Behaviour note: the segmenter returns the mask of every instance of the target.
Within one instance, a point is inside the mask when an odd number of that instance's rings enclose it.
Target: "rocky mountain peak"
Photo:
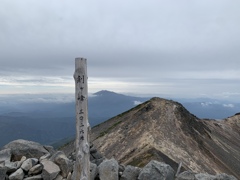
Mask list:
[[[162,161],[171,165],[175,170],[179,162],[183,162],[183,168],[198,172],[217,173],[221,172],[230,173],[234,173],[239,175],[237,169],[240,168],[240,155],[235,152],[240,152],[240,146],[238,144],[240,137],[233,127],[231,132],[228,128],[230,123],[226,121],[205,120],[200,119],[187,111],[180,103],[170,100],[155,97],[146,102],[135,107],[130,110],[119,115],[93,128],[91,138],[93,143],[100,152],[108,158],[114,157],[122,163],[142,167],[147,164],[150,160],[155,160]],[[233,156],[228,154],[233,152]]]

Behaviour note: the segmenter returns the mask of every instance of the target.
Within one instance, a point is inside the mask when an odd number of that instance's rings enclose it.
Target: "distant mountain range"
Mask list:
[[[4,103],[0,104],[0,147],[13,140],[21,138],[23,139],[35,141],[44,144],[52,144],[65,138],[74,136],[75,132],[75,102],[54,102],[42,101],[38,102],[26,101],[21,101],[14,104],[6,103],[6,98]],[[88,100],[89,108],[89,120],[92,127],[106,120],[135,106],[136,105],[145,101],[150,98],[132,97],[123,95],[108,91],[100,91],[90,96]]]
[[[52,101],[54,95],[50,95],[44,99],[38,98],[39,102],[32,99],[26,101],[20,96],[10,96],[6,98],[0,97],[0,147],[9,142],[16,139],[23,138],[21,139],[31,140],[45,144],[51,144],[66,138],[75,136],[75,102],[56,101]],[[104,90],[91,95],[88,100],[89,102],[89,120],[92,127],[96,125],[128,110],[150,99],[151,97],[147,98],[130,96]],[[201,118],[220,119],[231,116],[240,111],[240,103],[222,102],[209,99],[176,99],[180,102],[192,113]]]

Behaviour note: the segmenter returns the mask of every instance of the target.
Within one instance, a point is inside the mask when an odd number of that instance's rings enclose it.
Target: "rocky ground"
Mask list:
[[[62,151],[56,151],[50,146],[44,146],[38,143],[24,140],[17,140],[9,143],[2,148],[0,152],[0,180],[75,180],[74,171],[75,156],[74,152],[70,153],[67,155]],[[147,165],[142,168],[136,167],[129,165],[125,166],[118,163],[114,158],[110,159],[104,158],[91,144],[90,149],[91,162],[90,171],[90,180],[175,180],[173,179],[180,180],[238,180],[233,176],[225,174],[212,175],[201,173],[195,173],[191,171],[175,171],[170,165],[160,162],[154,160],[150,161]]]

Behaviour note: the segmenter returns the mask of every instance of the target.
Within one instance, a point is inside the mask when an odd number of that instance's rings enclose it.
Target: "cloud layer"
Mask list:
[[[143,94],[165,94],[171,96],[180,96],[195,97],[204,95],[224,98],[223,94],[240,94],[239,72],[240,22],[239,1],[215,0],[211,1],[181,1],[173,0],[167,1],[145,0],[131,1],[113,1],[105,0],[101,1],[53,0],[49,1],[45,0],[38,1],[26,0],[21,1],[7,0],[2,0],[0,8],[0,78],[1,94],[10,92],[15,93],[16,87],[22,86],[21,93],[28,92],[45,92],[74,92],[74,84],[72,77],[74,69],[74,58],[81,56],[88,59],[89,88],[92,92],[103,89],[107,89],[116,91]]]

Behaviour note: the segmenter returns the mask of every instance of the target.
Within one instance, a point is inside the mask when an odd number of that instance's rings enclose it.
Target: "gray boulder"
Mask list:
[[[136,180],[138,177],[141,170],[140,168],[131,166],[129,165],[128,164],[125,168],[125,170],[124,170],[122,175],[120,179],[121,180]]]
[[[53,147],[53,146],[46,145],[42,146],[52,155],[56,152]]]
[[[7,148],[8,149],[4,149],[0,151],[0,163],[3,162],[12,160],[11,159],[11,149]]]
[[[25,180],[43,180],[42,175],[37,175],[29,177],[22,179]]]
[[[105,158],[101,158],[99,159],[92,159],[94,160],[90,161],[98,166],[105,160]]]
[[[25,174],[24,173],[22,169],[20,167],[18,170],[13,173],[9,176],[9,180],[22,180]]]
[[[26,156],[28,158],[39,158],[44,155],[48,153],[48,152],[41,144],[31,141],[29,141],[20,139],[11,142],[4,146],[3,149],[11,149],[12,156],[12,160],[15,161],[20,161],[22,157],[22,156]]]
[[[8,168],[6,167],[0,167],[0,180],[4,180],[6,176]]]
[[[90,163],[90,180],[94,180],[97,175],[97,165],[93,163]]]
[[[72,174],[70,171],[66,179],[67,180],[71,180]]]
[[[34,166],[29,170],[28,175],[34,175],[41,174],[41,173],[43,169],[43,165],[42,164],[38,164]]]
[[[7,173],[11,173],[16,171],[17,169],[17,162],[15,162],[5,161],[5,166],[8,170],[7,169]]]
[[[24,156],[22,156],[21,160],[17,162],[17,168],[20,168],[22,164],[27,158]]]
[[[237,180],[237,178],[231,175],[228,175],[224,173],[222,174],[220,174],[216,175],[216,180]]]
[[[178,175],[179,176],[175,179],[178,180],[236,180],[238,179],[233,176],[229,175],[222,173],[224,174],[212,175],[208,174],[200,173],[197,174],[191,171],[185,171]]]
[[[195,178],[195,174],[197,174],[191,171],[185,171],[181,173],[180,173],[176,179],[177,180],[194,180]]]
[[[61,151],[58,151],[49,159],[58,165],[61,171],[61,174],[63,178],[67,178],[67,177],[70,171],[71,172],[73,169],[73,165],[72,161],[68,159],[66,155]]]
[[[118,162],[114,159],[113,158],[109,160],[104,160],[98,167],[99,176],[100,180],[117,180],[119,179],[118,175],[118,171],[119,167]]]
[[[216,177],[212,175],[203,173],[200,173],[195,175],[195,180],[215,180]]]
[[[195,179],[193,180],[236,180],[238,179],[233,176],[229,175],[222,173],[224,174],[220,174],[216,175],[217,176],[201,173],[195,175]]]
[[[42,175],[37,175],[29,177],[22,179],[25,180],[43,180]]]
[[[138,180],[173,180],[174,178],[175,173],[173,169],[168,165],[164,163],[159,162],[154,160],[152,160],[142,169],[139,175]]]
[[[38,159],[34,158],[30,158],[26,160],[22,163],[21,167],[24,171],[28,171],[34,166],[38,163]]]
[[[52,154],[48,153],[44,155],[39,158],[39,161],[45,160],[50,158],[52,156],[50,155]]]
[[[46,180],[54,180],[52,179],[56,178],[60,171],[60,169],[56,164],[51,161],[47,160],[44,160],[41,162],[43,166],[42,175],[43,179]]]
[[[56,178],[53,180],[63,180],[63,178],[59,173]]]

